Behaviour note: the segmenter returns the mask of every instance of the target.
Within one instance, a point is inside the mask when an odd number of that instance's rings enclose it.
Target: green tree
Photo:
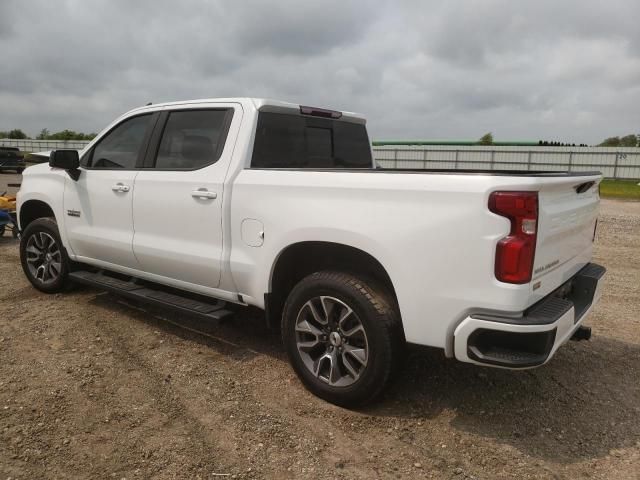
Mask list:
[[[610,137],[605,139],[599,146],[620,146],[620,137],[616,136],[617,137]]]
[[[620,146],[627,147],[633,147],[637,146],[638,140],[637,136],[633,134],[629,134],[620,138]]]
[[[0,131],[0,138],[8,138],[8,132],[4,131]]]
[[[26,139],[29,137],[20,129],[14,129],[8,132],[8,138],[11,139]]]
[[[478,143],[480,145],[493,145],[493,136],[491,132],[484,134],[479,140]]]
[[[65,130],[58,132],[49,135],[49,139],[54,140],[73,140],[77,139],[78,135],[77,132],[66,129]]]
[[[76,132],[71,130],[65,129],[65,130],[51,134],[48,134],[46,138],[52,140],[66,140],[64,141],[73,140],[90,140],[94,138],[97,134],[93,133],[86,134],[82,132]]]
[[[43,128],[40,132],[36,138],[36,139],[41,140],[47,140],[50,134],[49,130],[47,128]]]

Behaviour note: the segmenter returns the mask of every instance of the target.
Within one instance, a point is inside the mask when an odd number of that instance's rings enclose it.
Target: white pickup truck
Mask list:
[[[232,314],[227,304],[253,305],[265,310],[268,323],[279,325],[290,362],[306,387],[326,400],[349,407],[372,399],[385,387],[408,344],[438,347],[449,357],[476,364],[515,369],[541,366],[570,338],[588,338],[589,330],[581,324],[599,298],[605,269],[591,262],[601,179],[600,173],[398,170],[376,168],[362,115],[259,99],[237,98],[189,101],[145,106],[123,114],[81,151],[52,151],[49,163],[26,169],[18,196],[21,264],[29,281],[42,292],[61,292],[68,283],[84,283],[214,321]]]

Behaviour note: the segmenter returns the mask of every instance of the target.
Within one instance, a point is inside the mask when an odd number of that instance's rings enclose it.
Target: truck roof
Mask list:
[[[147,105],[135,108],[125,114],[127,115],[133,112],[156,109],[159,107],[194,104],[207,103],[239,103],[245,106],[251,106],[257,110],[279,111],[294,110],[300,113],[300,107],[307,104],[299,104],[271,99],[250,97],[227,97],[225,98],[210,98],[186,100],[160,103]],[[353,112],[345,111],[340,111],[342,120],[348,120],[360,123],[365,123],[365,119],[364,115]],[[314,107],[312,108],[325,109],[321,107]]]

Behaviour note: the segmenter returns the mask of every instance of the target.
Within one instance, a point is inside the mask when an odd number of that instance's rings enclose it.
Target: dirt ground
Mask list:
[[[591,342],[569,342],[547,366],[527,372],[502,371],[458,363],[436,351],[411,354],[400,376],[379,402],[358,411],[344,410],[319,400],[305,390],[290,369],[276,335],[264,329],[260,311],[240,309],[232,322],[214,327],[126,303],[109,294],[86,288],[62,295],[46,296],[31,288],[20,270],[17,243],[7,235],[0,239],[0,479],[83,478],[170,479],[259,478],[360,479],[389,478],[484,479],[565,479],[588,478],[640,479],[640,203],[603,201],[595,257],[609,269],[604,295],[588,322],[595,331]],[[14,181],[11,175],[0,175],[0,194],[3,181]]]

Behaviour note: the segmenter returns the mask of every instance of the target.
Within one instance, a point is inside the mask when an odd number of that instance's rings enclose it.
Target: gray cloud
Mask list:
[[[297,1],[269,2],[252,0],[243,2],[230,2],[223,13],[233,26],[228,37],[229,42],[236,42],[244,53],[267,52],[275,56],[290,54],[302,56],[316,56],[359,40],[366,31],[368,26],[376,17],[375,9],[367,8],[365,2],[346,2],[339,0],[327,0],[320,2],[301,2]],[[241,28],[245,23],[248,28]]]
[[[84,1],[5,0],[0,5],[0,39],[3,53],[0,74],[0,130],[19,127],[34,135],[42,128],[97,131],[125,110],[145,103],[218,96],[263,96],[366,113],[373,138],[476,138],[490,130],[499,139],[553,139],[594,143],[606,136],[638,131],[640,94],[640,4],[633,0],[601,2],[576,0],[527,2],[514,0],[377,2],[326,0],[322,2],[278,1],[233,2],[196,0]]]

